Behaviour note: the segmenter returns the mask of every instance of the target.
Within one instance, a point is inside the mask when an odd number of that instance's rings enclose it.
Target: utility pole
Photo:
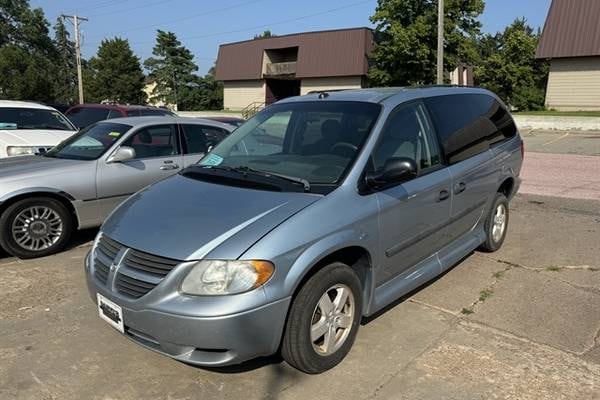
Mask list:
[[[438,23],[437,62],[437,84],[440,85],[444,84],[444,0],[438,0]]]
[[[63,19],[67,19],[74,25],[75,39],[76,61],[77,69],[78,83],[79,103],[84,104],[83,83],[82,75],[81,56],[81,37],[79,29],[79,25],[80,21],[87,21],[89,19],[75,15],[66,15],[62,14],[61,16]]]

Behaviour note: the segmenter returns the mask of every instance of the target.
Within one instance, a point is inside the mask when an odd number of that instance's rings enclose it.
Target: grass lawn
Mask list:
[[[585,117],[600,117],[600,111],[530,111],[526,112],[518,112],[514,115],[522,115],[543,116],[562,116]]]

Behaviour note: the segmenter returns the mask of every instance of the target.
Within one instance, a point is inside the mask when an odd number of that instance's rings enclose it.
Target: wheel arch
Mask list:
[[[361,282],[362,287],[363,305],[362,314],[364,315],[369,306],[372,293],[373,281],[373,268],[372,257],[370,253],[364,246],[353,244],[343,247],[335,248],[323,253],[319,257],[315,259],[299,278],[296,283],[293,290],[292,299],[296,297],[298,293],[305,283],[320,270],[331,263],[338,262],[346,264],[356,272]]]
[[[0,215],[2,215],[7,208],[21,200],[32,198],[52,198],[62,203],[72,215],[74,223],[76,229],[79,223],[78,215],[73,202],[75,198],[66,192],[49,188],[31,188],[33,189],[24,190],[11,193],[3,197],[0,202]]]
[[[514,195],[515,181],[514,177],[509,176],[504,178],[497,191],[499,193],[503,193],[509,201]]]

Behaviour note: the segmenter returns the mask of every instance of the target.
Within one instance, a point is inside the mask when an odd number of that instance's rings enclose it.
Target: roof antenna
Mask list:
[[[329,93],[325,92],[320,92],[318,98],[319,99],[325,99],[329,97]]]

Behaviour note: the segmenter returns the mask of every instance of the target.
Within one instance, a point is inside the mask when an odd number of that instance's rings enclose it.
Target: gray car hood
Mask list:
[[[324,196],[314,194],[261,191],[209,183],[182,176],[176,175],[153,185],[131,197],[113,212],[101,228],[103,233],[126,246],[152,254],[180,260],[195,260],[204,258],[219,259],[236,259],[257,241],[282,222]]]
[[[59,169],[63,169],[66,167],[77,168],[84,164],[89,163],[89,161],[62,159],[32,155],[20,156],[4,158],[0,158],[0,180],[4,181],[11,180],[17,180],[32,177],[37,177],[45,175],[53,175]]]

